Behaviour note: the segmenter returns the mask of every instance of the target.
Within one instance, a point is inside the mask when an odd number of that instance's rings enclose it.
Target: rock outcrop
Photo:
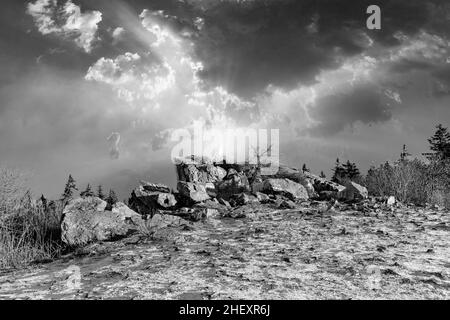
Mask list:
[[[218,166],[213,165],[211,161],[205,158],[192,157],[185,159],[177,159],[176,170],[177,168],[178,181],[197,183],[215,183],[222,180],[227,174],[226,170]]]
[[[248,179],[246,175],[242,172],[238,172],[233,169],[229,169],[226,178],[221,182],[217,184],[217,191],[219,196],[224,199],[228,200],[234,195],[235,195],[251,191],[250,184]]]
[[[255,215],[266,209],[294,209],[308,200],[325,200],[351,202],[356,206],[369,196],[366,188],[352,181],[345,182],[341,185],[307,172],[281,165],[276,174],[270,176],[262,175],[260,169],[256,165],[215,163],[209,160],[192,157],[177,161],[176,166],[178,177],[177,192],[166,185],[141,181],[140,185],[134,190],[128,202],[130,207],[118,202],[109,212],[105,202],[97,198],[76,199],[65,208],[62,226],[63,239],[67,244],[75,246],[97,241],[107,241],[123,237],[144,227],[179,225],[191,221],[199,221],[212,218],[247,216],[249,210]],[[389,206],[394,201],[390,199]]]
[[[210,199],[210,197],[207,191],[206,185],[205,184],[189,182],[179,181],[178,184],[178,188],[179,194],[183,197],[189,202],[191,202],[196,203],[205,201],[209,199]]]
[[[145,182],[141,182],[141,185],[133,191],[129,202],[130,207],[139,214],[144,215],[152,216],[159,210],[175,209],[177,202],[175,195],[171,193],[171,189],[168,187],[161,184],[153,184]]]
[[[309,172],[304,173],[306,177],[312,184],[316,192],[321,193],[319,192],[326,191],[339,192],[345,189],[345,187],[344,186],[321,177],[313,174]]]
[[[264,183],[264,192],[267,193],[277,194],[285,196],[291,200],[305,200],[309,199],[308,192],[304,186],[291,180],[287,179],[267,179]]]
[[[66,206],[63,212],[63,218],[61,226],[62,234],[62,240],[67,244],[71,246],[80,246],[97,241],[109,241],[126,236],[137,231],[143,223],[141,216],[122,203],[117,203],[113,206],[112,211],[105,211],[107,203],[99,198],[93,197],[74,199]]]
[[[368,189],[352,181],[347,181],[343,190],[338,192],[338,198],[341,199],[348,201],[362,200],[368,198]]]

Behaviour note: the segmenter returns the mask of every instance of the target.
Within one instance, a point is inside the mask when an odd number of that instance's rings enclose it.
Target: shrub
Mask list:
[[[33,200],[30,192],[25,190],[24,183],[24,175],[17,171],[4,168],[0,168],[0,268],[18,267],[37,260],[43,260],[52,259],[58,256],[61,252],[63,248],[60,235],[60,223],[63,207],[61,202],[52,202],[48,205],[42,202]]]
[[[418,159],[406,160],[399,161],[392,165],[387,163],[376,168],[370,168],[364,182],[367,187],[370,194],[376,196],[394,196],[400,201],[419,205],[423,205],[427,203],[436,204],[443,206],[450,207],[450,161],[432,162],[428,164]]]

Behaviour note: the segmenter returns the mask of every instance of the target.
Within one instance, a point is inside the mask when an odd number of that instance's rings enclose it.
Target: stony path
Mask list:
[[[277,210],[266,207],[250,207],[241,209],[248,217],[239,219],[226,218],[188,225],[180,229],[159,230],[151,239],[136,236],[119,242],[93,245],[86,249],[84,255],[66,257],[56,262],[19,271],[0,273],[0,299],[248,299],[450,299],[450,214],[445,212],[399,209],[395,212],[327,211],[311,206],[293,210]]]

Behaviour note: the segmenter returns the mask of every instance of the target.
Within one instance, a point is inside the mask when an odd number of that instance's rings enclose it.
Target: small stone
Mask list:
[[[249,194],[243,193],[242,193],[236,197],[235,200],[238,205],[244,205],[248,204],[255,203],[259,202],[257,198],[254,196]]]
[[[264,203],[262,204],[270,202],[270,197],[267,195],[263,193],[259,192],[258,193],[257,191],[256,196],[259,202]]]
[[[283,202],[282,200],[278,206],[279,209],[295,209],[296,207],[295,203],[293,201],[289,200],[283,200]]]
[[[219,198],[219,203],[227,207],[227,208],[231,208],[231,204],[226,200],[222,199],[224,198]]]
[[[394,205],[396,202],[396,200],[394,196],[390,196],[387,200],[387,205],[390,206]]]

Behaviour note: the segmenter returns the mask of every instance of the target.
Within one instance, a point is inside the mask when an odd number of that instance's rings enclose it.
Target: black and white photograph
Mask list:
[[[450,0],[2,0],[0,12],[0,300],[107,300],[186,301],[171,311],[179,320],[187,317],[231,319],[243,315],[269,319],[281,310],[273,304],[277,301],[338,300],[450,300]],[[223,301],[220,307],[207,303]]]

